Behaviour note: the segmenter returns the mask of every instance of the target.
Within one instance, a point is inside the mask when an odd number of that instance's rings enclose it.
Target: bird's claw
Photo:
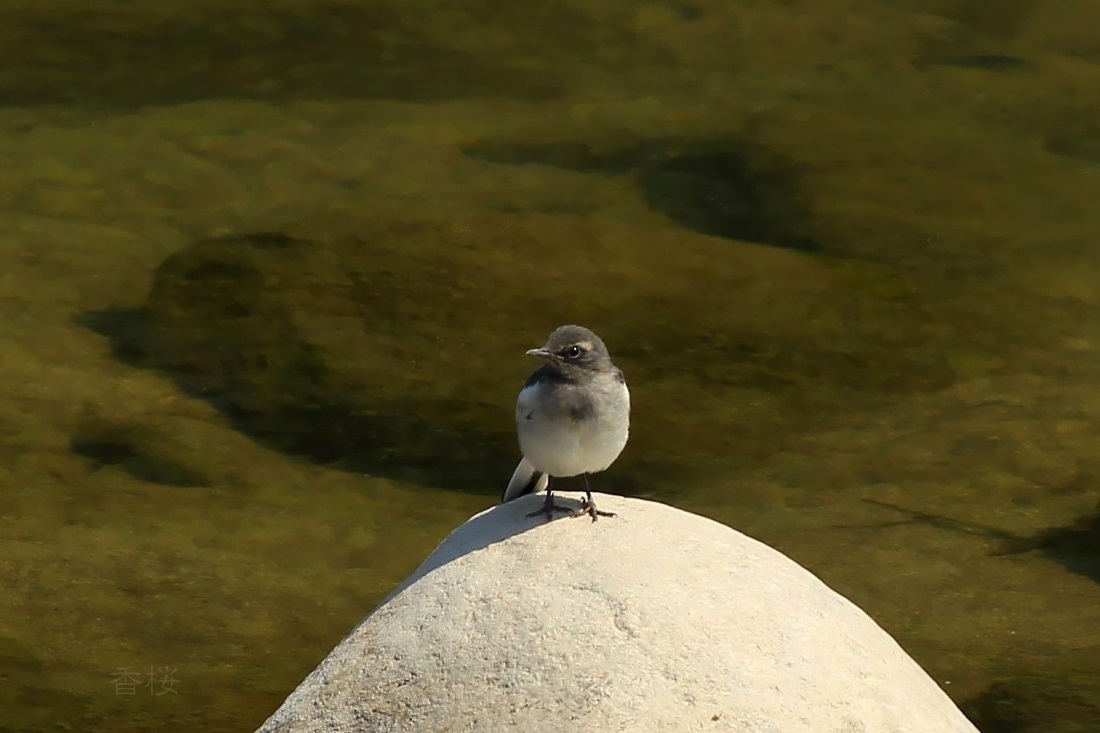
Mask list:
[[[538,510],[528,513],[525,517],[530,518],[542,515],[546,515],[548,521],[553,520],[553,512],[556,511],[567,513],[571,513],[574,511],[568,507],[556,504],[553,500],[553,496],[548,493],[545,501],[542,507]]]
[[[618,515],[613,512],[603,511],[596,508],[594,503],[585,498],[582,500],[580,508],[572,512],[571,517],[575,518],[586,515],[591,516],[593,522],[597,521],[598,517],[602,516],[609,517],[614,517]]]

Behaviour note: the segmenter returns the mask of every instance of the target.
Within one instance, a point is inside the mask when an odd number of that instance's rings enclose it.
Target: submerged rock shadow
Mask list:
[[[229,418],[234,428],[271,448],[324,465],[481,494],[507,480],[491,468],[507,464],[516,451],[514,437],[505,430],[479,429],[500,421],[475,419],[478,413],[489,413],[492,407],[441,399],[429,393],[395,398],[352,368],[337,373],[331,362],[335,355],[314,342],[299,323],[304,310],[313,306],[339,323],[357,317],[348,282],[321,258],[313,257],[314,243],[273,232],[204,240],[164,260],[144,307],[83,313],[77,322],[110,339],[114,356],[124,363],[166,374],[186,393],[208,401]],[[325,297],[310,299],[317,288],[330,290]],[[301,280],[292,281],[295,270],[303,272]]]
[[[1100,696],[1087,670],[1059,669],[1044,673],[1030,670],[1011,677],[996,680],[984,691],[973,699],[961,703],[960,708],[983,733],[1078,733],[1100,730]]]
[[[269,346],[283,355],[256,353],[252,359],[243,358],[247,343],[237,350],[224,343],[195,348],[190,354],[197,360],[211,360],[225,370],[201,371],[190,365],[175,363],[151,347],[150,329],[156,328],[147,309],[89,312],[80,317],[78,323],[111,339],[116,358],[132,366],[156,371],[172,379],[185,393],[210,403],[229,419],[234,429],[277,451],[337,469],[483,494],[496,494],[507,480],[507,468],[492,470],[519,459],[514,436],[504,431],[476,431],[461,419],[473,406],[423,395],[405,400],[371,398],[368,390],[356,395],[325,386],[327,375],[323,359],[306,344],[278,340]],[[129,446],[125,455],[103,459],[95,444],[74,440],[73,452],[100,461],[123,464],[137,456]],[[249,371],[262,375],[276,368],[285,370],[273,379],[284,387],[268,390]],[[288,360],[288,352],[300,352]]]
[[[824,251],[810,210],[808,194],[800,184],[798,168],[788,158],[749,142],[738,140],[669,138],[647,139],[631,144],[600,148],[581,141],[565,141],[540,144],[485,141],[465,146],[464,153],[469,157],[504,165],[542,165],[604,175],[627,175],[633,178],[646,205],[687,229],[711,236],[812,253]]]
[[[984,524],[959,520],[944,515],[906,508],[880,500],[864,498],[862,501],[906,515],[906,519],[876,524],[875,528],[913,524],[921,524],[960,533],[1001,540],[1001,546],[991,556],[1006,556],[1037,552],[1061,565],[1068,571],[1100,584],[1100,503],[1093,511],[1079,517],[1068,525],[1047,528],[1030,535],[1021,535]]]
[[[235,429],[269,448],[332,468],[497,497],[520,456],[512,424],[511,403],[488,403],[475,395],[455,397],[454,384],[433,392],[433,371],[419,369],[410,377],[410,367],[438,346],[405,343],[418,337],[407,332],[400,301],[418,301],[403,291],[407,284],[345,258],[323,244],[271,232],[205,239],[169,257],[159,267],[147,301],[142,307],[101,310],[78,315],[77,323],[108,338],[117,360],[170,377],[187,394],[207,401],[228,418]],[[150,468],[130,441],[78,435],[71,450],[93,461],[145,472]],[[627,476],[617,475],[606,482],[623,494],[641,488]],[[201,478],[172,470],[169,483],[201,483]],[[371,257],[369,248],[353,242],[349,256]]]

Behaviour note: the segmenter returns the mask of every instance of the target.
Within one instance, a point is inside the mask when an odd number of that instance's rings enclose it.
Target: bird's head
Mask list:
[[[567,325],[558,328],[552,333],[543,347],[529,350],[525,354],[545,359],[548,363],[565,371],[580,369],[595,371],[609,371],[613,366],[605,344],[600,337],[587,328],[574,325]]]

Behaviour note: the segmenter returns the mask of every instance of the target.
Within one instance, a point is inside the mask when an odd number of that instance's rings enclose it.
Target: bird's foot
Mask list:
[[[618,515],[613,512],[598,510],[593,502],[586,498],[582,500],[581,507],[572,513],[573,518],[586,515],[591,516],[593,522],[597,521],[598,517],[602,516],[609,517],[614,517]]]
[[[546,515],[548,521],[553,520],[553,512],[557,511],[561,512],[570,513],[574,511],[568,507],[556,504],[551,493],[547,492],[543,506],[538,510],[529,513],[525,516],[529,518],[542,515]]]

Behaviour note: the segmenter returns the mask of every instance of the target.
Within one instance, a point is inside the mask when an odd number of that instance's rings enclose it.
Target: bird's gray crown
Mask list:
[[[543,358],[551,368],[565,374],[581,371],[607,372],[615,369],[604,343],[601,338],[589,329],[575,325],[564,325],[555,330],[541,349],[532,349],[528,354]]]

